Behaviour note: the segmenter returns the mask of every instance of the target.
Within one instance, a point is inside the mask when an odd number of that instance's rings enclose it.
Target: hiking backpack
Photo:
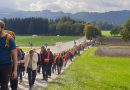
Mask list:
[[[4,31],[9,34],[6,35],[6,43],[5,47],[6,46],[9,48],[10,47],[9,44],[10,46],[9,41],[12,37],[15,41],[15,33],[12,31],[6,30]]]

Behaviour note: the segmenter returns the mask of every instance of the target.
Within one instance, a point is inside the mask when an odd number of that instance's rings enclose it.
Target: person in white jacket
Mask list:
[[[28,74],[29,88],[31,89],[33,87],[36,77],[37,64],[38,60],[38,55],[35,51],[31,49],[29,52],[29,53],[26,54],[25,59],[25,70],[26,70]]]

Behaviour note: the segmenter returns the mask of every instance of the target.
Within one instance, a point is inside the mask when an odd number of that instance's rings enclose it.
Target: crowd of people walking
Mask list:
[[[42,74],[42,76],[41,80],[46,81],[44,82],[48,82],[48,78],[51,78],[52,73],[57,73],[59,75],[61,72],[62,68],[66,67],[68,60],[73,61],[75,57],[80,56],[80,51],[84,50],[85,47],[91,44],[92,43],[84,42],[82,44],[78,45],[76,45],[72,48],[71,48],[68,50],[57,53],[51,53],[53,52],[49,49],[51,48],[47,48],[44,46],[42,46],[40,52],[35,51],[37,50],[32,49],[28,52],[25,55],[23,61],[24,59],[24,66],[26,66],[22,68],[25,68],[25,72],[27,72],[28,76],[29,88],[31,89],[33,86],[34,85],[37,73]]]
[[[7,39],[8,34],[4,31],[5,22],[4,24],[4,22],[0,20],[0,90],[9,90],[8,83],[10,80],[10,86],[12,90],[17,90],[19,84],[21,84],[24,82],[23,79],[24,74],[27,73],[28,77],[28,79],[29,89],[31,90],[33,87],[37,78],[37,73],[42,74],[42,76],[41,80],[48,82],[48,78],[51,78],[52,73],[57,73],[58,75],[60,74],[63,67],[66,67],[68,60],[73,61],[75,57],[80,56],[80,51],[84,50],[84,48],[88,46],[93,44],[93,42],[87,42],[85,41],[78,45],[76,45],[76,40],[74,46],[74,47],[67,50],[62,51],[57,53],[52,53],[52,51],[46,46],[41,46],[41,48],[40,52],[38,52],[34,49],[32,49],[25,53],[19,46],[16,46],[15,41],[14,42],[15,37],[11,37],[11,35],[9,39]],[[9,43],[7,43],[8,41],[6,40],[9,40]]]

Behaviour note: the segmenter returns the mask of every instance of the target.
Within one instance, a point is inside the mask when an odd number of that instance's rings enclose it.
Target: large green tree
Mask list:
[[[92,39],[97,37],[100,36],[101,36],[101,30],[98,28],[99,27],[91,23],[85,23],[84,26],[84,32],[86,36],[87,39],[92,40]]]
[[[122,28],[118,26],[113,28],[112,29],[110,32],[111,36],[118,36],[121,32],[121,30]]]
[[[125,23],[121,32],[122,39],[126,41],[130,40],[130,17],[126,23]]]

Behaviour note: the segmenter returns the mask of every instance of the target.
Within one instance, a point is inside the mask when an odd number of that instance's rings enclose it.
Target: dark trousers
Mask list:
[[[57,64],[57,69],[59,75],[61,73],[62,65]]]
[[[18,86],[18,79],[19,78],[15,79],[10,78],[11,88],[13,90],[17,90]],[[18,78],[20,75],[20,80],[22,80],[22,75],[23,69],[22,65],[18,65],[17,70],[18,74]]]
[[[22,74],[24,70],[22,69],[24,69],[22,64],[21,64],[19,65],[18,66],[18,78],[19,76],[21,81],[22,79]]]
[[[42,65],[38,63],[37,66],[37,72],[40,73]]]
[[[52,63],[49,63],[48,66],[48,75],[51,76],[51,73]]]
[[[12,67],[11,63],[9,64],[1,64],[0,67],[0,83],[1,87],[0,90],[8,90],[9,89],[8,86],[9,78],[11,74],[11,65]]]
[[[36,70],[32,70],[31,68],[27,68],[28,78],[29,83],[29,87],[32,87],[34,84],[36,77]]]
[[[19,78],[15,79],[10,78],[11,88],[11,90],[17,90],[18,84],[18,79]]]
[[[54,73],[56,70],[56,64],[55,62],[52,66],[52,72]]]
[[[45,79],[47,82],[48,78],[48,63],[44,62],[43,64],[42,62],[42,67],[43,79]]]

